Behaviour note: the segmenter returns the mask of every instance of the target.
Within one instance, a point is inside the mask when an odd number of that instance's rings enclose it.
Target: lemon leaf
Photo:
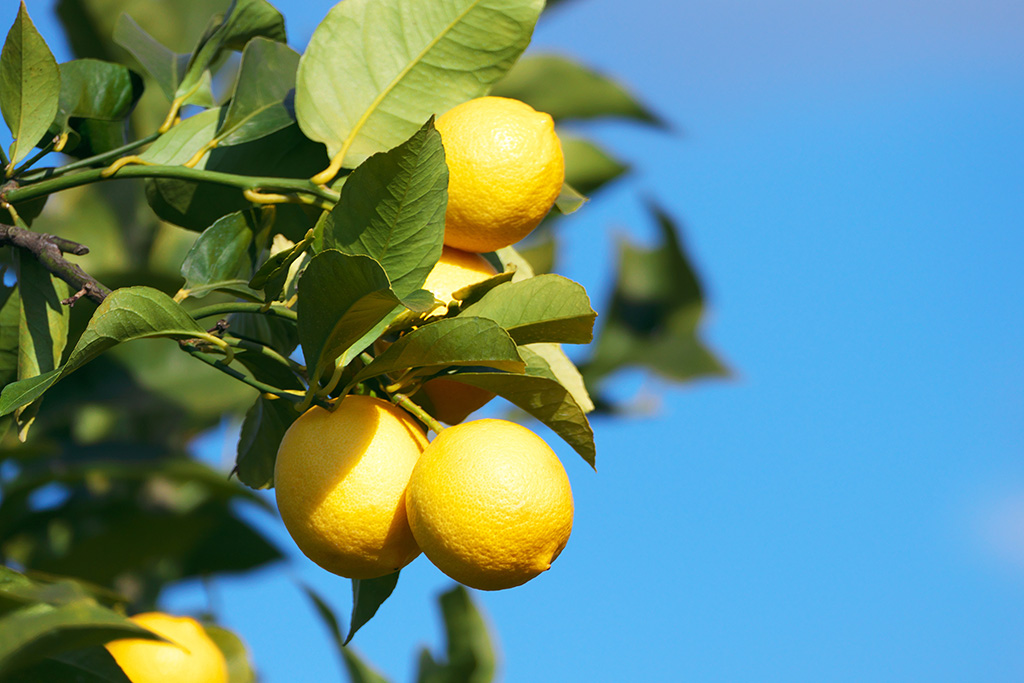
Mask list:
[[[240,637],[233,632],[213,624],[203,623],[202,626],[207,635],[221,651],[227,663],[228,671],[228,683],[253,683],[256,679],[250,663],[247,650],[245,644]]]
[[[294,404],[284,399],[260,395],[246,414],[240,432],[237,453],[235,471],[239,481],[254,489],[272,488],[277,451],[284,434],[299,415]]]
[[[496,667],[496,660],[492,643],[484,620],[465,587],[457,586],[441,595],[439,599],[444,621],[447,644],[447,661],[439,664],[426,649],[421,654],[417,683],[428,683],[483,682],[493,680]]]
[[[384,576],[372,579],[352,579],[353,597],[353,608],[351,618],[351,627],[344,644],[347,645],[352,639],[357,631],[375,615],[379,608],[393,592],[399,579],[400,570]]]
[[[466,100],[486,94],[489,87],[506,73],[528,44],[544,0],[346,0],[335,5],[315,31],[300,62],[296,90],[296,116],[305,135],[326,145],[331,158],[343,154],[343,167],[353,168],[372,154],[392,148],[413,134],[429,116],[442,113]]]
[[[591,194],[606,184],[614,180],[629,170],[628,166],[615,159],[605,150],[588,140],[564,136],[560,136],[565,162],[566,183],[585,194]]]
[[[218,145],[222,146],[239,144],[266,136],[291,124],[294,120],[292,96],[299,55],[285,44],[261,37],[251,39],[244,49],[234,90],[224,118],[217,132]]]
[[[249,275],[252,267],[250,253],[254,233],[258,228],[257,220],[252,211],[239,211],[224,216],[204,231],[194,243],[183,262],[180,271],[186,282],[184,287],[190,291],[190,296],[200,298],[214,291],[224,291],[246,298],[259,301],[256,291],[248,287]]]

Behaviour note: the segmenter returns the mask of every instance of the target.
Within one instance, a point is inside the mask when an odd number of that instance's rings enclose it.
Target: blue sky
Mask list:
[[[614,235],[652,236],[640,197],[651,195],[679,219],[711,299],[705,337],[735,371],[734,380],[677,387],[631,372],[611,386],[622,399],[659,399],[653,412],[622,421],[598,420],[598,473],[553,437],[549,440],[567,464],[578,508],[572,540],[551,571],[518,590],[474,594],[496,628],[505,681],[861,681],[865,680],[1020,681],[1024,675],[1024,305],[1021,294],[1024,242],[1024,4],[1007,0],[891,0],[887,2],[569,0],[543,20],[533,47],[567,53],[620,78],[678,130],[673,136],[629,125],[595,124],[584,129],[637,168],[635,174],[564,222],[561,271],[585,284],[599,303],[606,298]],[[259,516],[262,526],[295,555],[292,564],[214,586],[224,621],[243,635],[266,682],[333,680],[342,674],[325,632],[292,580],[308,581],[344,615],[350,606],[349,582],[322,572],[293,549],[278,521]],[[395,595],[355,640],[356,647],[396,682],[411,680],[418,646],[442,647],[435,595],[451,583],[422,558],[405,570]],[[295,47],[300,47],[331,2],[281,2]],[[199,589],[175,591],[167,607],[188,612],[206,604]],[[203,441],[205,455],[226,463],[233,447],[230,433]],[[48,39],[53,26],[29,3]]]

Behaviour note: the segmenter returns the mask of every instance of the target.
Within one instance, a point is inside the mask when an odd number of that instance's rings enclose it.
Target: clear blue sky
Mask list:
[[[682,133],[672,137],[628,125],[601,124],[586,129],[639,171],[564,223],[563,272],[583,282],[600,303],[606,295],[613,234],[629,231],[641,240],[651,235],[638,196],[647,192],[685,224],[685,237],[710,293],[706,338],[736,371],[735,380],[677,388],[631,373],[612,386],[620,398],[660,396],[655,413],[624,421],[597,421],[598,473],[552,437],[572,479],[577,507],[573,537],[551,572],[516,590],[475,595],[495,624],[506,681],[1024,681],[1024,437],[1024,5],[1010,0],[758,1],[752,0],[571,0],[542,20],[533,45],[565,52],[620,78]],[[261,524],[295,560],[243,579],[219,581],[214,589],[226,624],[243,634],[267,683],[334,680],[342,675],[326,633],[293,583],[295,576],[311,584],[347,616],[350,583],[321,571],[294,550],[278,522],[261,516]],[[397,683],[411,680],[419,645],[442,646],[435,595],[451,584],[423,558],[404,571],[395,595],[355,640],[355,646]],[[331,2],[284,2],[292,40],[300,48]],[[186,612],[206,604],[198,588],[171,594],[168,607]],[[205,440],[205,453],[222,463],[230,458],[233,435]],[[42,2],[29,4],[45,33]]]

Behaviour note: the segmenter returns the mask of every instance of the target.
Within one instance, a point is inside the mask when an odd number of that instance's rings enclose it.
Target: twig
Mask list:
[[[0,246],[9,244],[23,249],[29,252],[51,273],[67,283],[76,290],[75,294],[63,302],[70,306],[84,296],[100,304],[110,294],[110,290],[82,270],[79,266],[68,261],[63,257],[62,253],[81,255],[88,253],[88,248],[75,242],[43,233],[37,233],[12,225],[0,224]]]

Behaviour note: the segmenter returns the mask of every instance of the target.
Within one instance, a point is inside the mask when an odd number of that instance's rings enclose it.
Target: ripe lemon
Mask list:
[[[448,200],[444,243],[450,246],[470,252],[489,252],[518,242],[531,232],[549,211],[560,193],[564,179],[564,156],[551,116],[537,111],[521,101],[499,97],[482,97],[458,105],[438,118],[435,125],[441,136],[449,172]]]
[[[333,412],[313,406],[289,427],[280,445],[275,466],[275,492],[281,516],[294,541],[306,556],[328,571],[348,578],[367,579],[386,575],[409,564],[420,552],[409,527],[403,497],[413,467],[428,441],[413,417],[391,404],[373,397],[347,396]]]
[[[423,287],[446,305],[434,308],[433,314],[444,315],[447,311],[447,305],[453,301],[452,294],[461,289],[485,280],[493,276],[497,272],[489,262],[477,253],[467,252],[444,245],[441,257],[428,275]]]
[[[131,621],[158,634],[171,642],[167,643],[153,640],[125,639],[109,642],[105,646],[132,683],[177,683],[183,681],[194,683],[228,683],[228,671],[226,659],[220,650],[197,621],[188,617],[175,617],[164,613],[152,612],[131,616]]]
[[[549,568],[566,544],[572,528],[573,502],[569,480],[559,459],[541,438],[525,427],[504,420],[482,419],[444,429],[424,451],[410,478],[406,501],[411,529],[424,553],[443,573],[468,586],[485,590],[497,590],[521,585]]]

